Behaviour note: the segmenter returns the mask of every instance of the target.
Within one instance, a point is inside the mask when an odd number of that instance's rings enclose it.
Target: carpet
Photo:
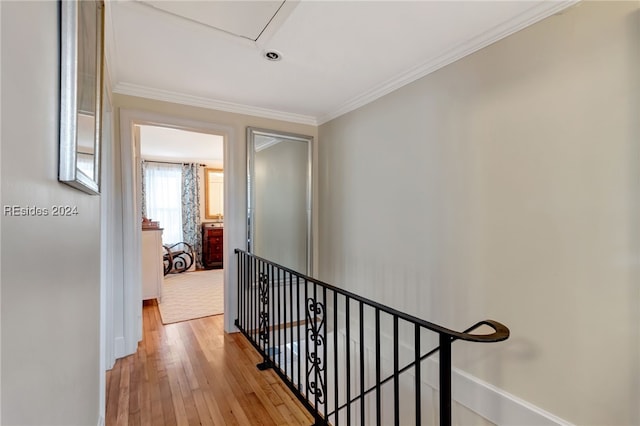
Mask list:
[[[224,280],[223,269],[212,270],[187,272],[178,274],[170,274],[164,277],[161,300],[158,305],[163,325],[224,313]]]

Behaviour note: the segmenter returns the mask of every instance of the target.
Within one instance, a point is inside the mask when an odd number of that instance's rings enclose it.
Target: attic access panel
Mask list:
[[[285,2],[281,1],[170,1],[146,0],[141,2],[155,8],[234,35],[256,41]]]

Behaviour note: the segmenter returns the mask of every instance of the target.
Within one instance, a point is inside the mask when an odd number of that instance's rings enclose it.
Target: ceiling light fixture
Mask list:
[[[282,59],[282,54],[275,50],[268,50],[264,52],[264,56],[267,60],[272,61],[278,61]]]

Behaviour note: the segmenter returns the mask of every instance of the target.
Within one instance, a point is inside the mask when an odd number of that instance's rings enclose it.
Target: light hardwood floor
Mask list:
[[[141,425],[313,425],[313,419],[295,397],[272,371],[259,371],[255,366],[262,359],[246,339],[239,333],[225,334],[223,330],[223,316],[219,315],[165,326],[161,322],[156,303],[145,303],[143,310],[144,327],[143,340],[139,345],[137,353],[117,361],[113,369],[107,373],[107,393],[106,426]]]

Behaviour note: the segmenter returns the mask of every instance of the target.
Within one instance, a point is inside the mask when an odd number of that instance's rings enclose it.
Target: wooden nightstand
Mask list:
[[[224,228],[219,226],[213,226],[213,223],[202,223],[203,265],[206,269],[223,268],[223,232]]]

